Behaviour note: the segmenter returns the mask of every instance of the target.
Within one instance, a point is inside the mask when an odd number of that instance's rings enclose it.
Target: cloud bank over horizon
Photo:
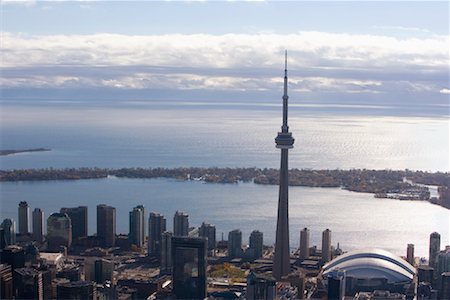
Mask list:
[[[131,35],[102,33],[85,35],[35,35],[4,32],[2,44],[3,59],[1,68],[2,76],[0,80],[3,89],[22,89],[26,88],[49,89],[81,89],[98,88],[122,90],[169,90],[182,92],[188,90],[257,93],[279,91],[282,80],[283,50],[288,49],[289,61],[290,89],[293,93],[320,94],[326,93],[370,95],[382,94],[423,94],[443,100],[448,99],[449,81],[449,36],[432,34],[425,37],[400,38],[380,35],[337,33],[314,31],[300,31],[294,34],[274,34],[270,33],[248,34],[187,34]]]

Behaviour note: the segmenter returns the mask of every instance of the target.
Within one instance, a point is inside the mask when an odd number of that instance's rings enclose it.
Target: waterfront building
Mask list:
[[[434,269],[430,267],[427,265],[419,265],[417,268],[418,279],[418,283],[424,282],[425,283],[431,283],[433,279],[433,275]]]
[[[137,205],[129,214],[129,236],[130,242],[140,248],[143,246],[145,239],[145,234],[144,230],[145,226],[145,211],[143,205]]]
[[[161,263],[160,270],[161,274],[171,274],[172,270],[172,250],[171,241],[173,234],[167,231],[162,233],[161,238]]]
[[[283,100],[283,121],[281,130],[275,139],[276,144],[276,148],[281,149],[280,179],[279,184],[279,193],[276,236],[275,249],[273,267],[273,276],[278,280],[287,275],[290,271],[289,225],[288,216],[288,190],[289,186],[288,167],[288,150],[293,148],[294,140],[288,126],[288,98],[287,55],[286,51],[285,58],[284,93],[282,98]]]
[[[57,284],[57,299],[61,299],[76,300],[80,299],[91,300],[97,300],[96,293],[96,288],[94,282],[82,281],[77,281],[75,282],[65,282]]]
[[[202,222],[202,224],[199,229],[199,236],[202,237],[207,238],[208,242],[208,253],[213,253],[216,247],[216,227],[213,225],[207,222]]]
[[[68,215],[71,220],[72,228],[72,238],[73,240],[84,237],[88,236],[88,206],[77,206],[79,207],[67,208],[61,208],[60,212]]]
[[[331,230],[327,229],[323,231],[322,236],[322,261],[325,263],[331,260],[332,256],[331,245]]]
[[[310,245],[310,233],[309,229],[305,227],[300,233],[300,259],[307,259],[310,255],[309,251]]]
[[[148,242],[148,255],[150,255],[161,259],[162,243],[162,236],[166,229],[166,220],[163,215],[152,211],[149,215],[148,226],[148,235],[149,233]]]
[[[0,264],[0,299],[13,299],[14,294],[13,287],[13,278],[12,269],[10,265],[6,264]]]
[[[19,204],[18,210],[19,230],[19,234],[25,234],[29,233],[29,214],[30,216],[28,203],[25,201],[21,201]]]
[[[206,282],[206,264],[207,242],[205,238],[197,237],[172,237],[172,252],[173,270],[172,274],[173,284],[173,291],[177,299],[204,299],[207,295],[206,291],[207,287]]]
[[[184,213],[185,212],[176,211],[173,221],[173,235],[176,236],[188,236],[189,231],[189,227],[188,214]]]
[[[440,249],[440,234],[436,232],[434,232],[430,234],[429,253],[429,266],[435,269],[436,269],[437,263],[437,256],[439,255]]]
[[[42,300],[44,299],[43,280],[42,273],[34,268],[21,268],[14,270],[14,287],[16,299],[31,299]]]
[[[36,208],[33,210],[32,217],[32,231],[33,239],[38,242],[43,242],[44,238],[44,233],[43,235],[44,229],[44,213],[40,208]]]
[[[72,235],[71,220],[67,214],[63,213],[52,213],[47,220],[47,240],[48,250],[53,251],[60,251],[61,247],[62,246],[70,248],[72,241]]]
[[[101,205],[97,205],[97,236],[101,239],[101,243],[103,247],[112,247],[115,245],[116,227],[116,210],[114,207],[108,206],[104,204],[99,204]]]
[[[1,225],[3,229],[3,239],[2,244],[3,242],[4,246],[11,245],[15,244],[16,240],[15,221],[12,219],[6,218],[8,219],[4,219]]]
[[[407,247],[407,253],[406,260],[412,265],[414,265],[414,244],[408,244]]]
[[[235,229],[235,230],[230,231],[228,237],[228,257],[231,258],[237,258],[242,256],[242,233],[239,229]]]
[[[255,230],[251,232],[249,239],[249,250],[251,250],[253,258],[256,259],[261,258],[263,254],[263,233],[257,230]]]

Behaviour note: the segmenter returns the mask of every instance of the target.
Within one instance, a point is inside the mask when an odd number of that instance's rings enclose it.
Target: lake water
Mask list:
[[[51,148],[51,152],[29,153],[0,157],[0,169],[63,167],[176,167],[184,166],[255,167],[279,167],[280,154],[273,143],[281,124],[280,106],[263,103],[148,102],[142,101],[128,102],[56,101],[42,101],[34,100],[10,101],[2,99],[0,115],[1,120],[0,143],[2,149]],[[17,219],[18,201],[27,200],[32,209],[39,206],[48,215],[63,206],[89,205],[90,233],[95,232],[95,206],[101,202],[117,207],[117,232],[128,233],[128,212],[137,204],[144,204],[149,211],[159,211],[167,217],[170,229],[175,210],[180,209],[189,213],[191,224],[198,227],[204,219],[217,225],[218,238],[232,229],[241,228],[246,241],[253,228],[263,231],[266,245],[274,242],[277,192],[277,186],[262,186],[249,183],[231,184],[206,184],[163,179],[144,180],[111,178],[102,180],[0,183],[0,218],[11,217]],[[289,158],[290,168],[332,169],[337,168],[412,169],[436,171],[449,171],[449,116],[421,114],[421,109],[416,107],[408,108],[410,113],[399,116],[395,108],[382,106],[334,105],[304,105],[293,105],[290,109],[290,128],[296,140]],[[306,226],[311,229],[312,243],[320,245],[321,232],[328,227],[333,231],[333,244],[340,242],[342,248],[348,250],[366,247],[382,247],[400,255],[404,254],[407,243],[415,243],[417,255],[427,256],[428,236],[433,231],[441,232],[442,244],[449,244],[449,210],[424,202],[416,202],[376,199],[370,194],[356,193],[335,189],[292,187],[290,191],[290,213],[291,247],[298,246],[300,229]]]
[[[105,203],[117,208],[117,232],[128,233],[128,213],[135,205],[144,204],[147,211],[161,212],[167,219],[169,229],[172,229],[173,215],[177,209],[183,210],[189,214],[190,226],[199,226],[204,219],[217,226],[217,238],[220,239],[223,231],[226,240],[230,231],[237,228],[242,229],[244,242],[248,242],[249,233],[256,228],[263,232],[265,244],[273,244],[275,239],[276,215],[278,192],[277,186],[266,186],[250,183],[228,184],[207,184],[196,181],[182,181],[167,179],[120,179],[112,178],[97,180],[1,183],[2,193],[2,218],[9,216],[17,219],[17,209],[19,201],[27,200],[31,208],[39,207],[44,210],[46,216],[64,206],[87,205],[89,210],[89,233],[96,233],[96,204]],[[350,192],[336,188],[324,188],[290,187],[290,239],[292,247],[298,247],[300,230],[304,227],[310,228],[312,243],[321,247],[321,232],[327,228],[332,229],[332,239],[334,246],[338,241],[344,250],[359,249],[365,247],[380,247],[391,251],[399,255],[404,255],[407,243],[414,243],[416,255],[428,257],[429,234],[434,231],[440,232],[443,245],[449,244],[449,225],[450,211],[441,207],[420,201],[404,201],[374,198],[372,194]]]

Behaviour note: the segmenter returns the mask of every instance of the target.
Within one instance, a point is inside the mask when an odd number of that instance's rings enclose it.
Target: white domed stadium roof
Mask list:
[[[367,249],[365,250],[361,250],[349,252],[338,257],[331,261],[323,267],[323,274],[324,276],[336,270],[345,270],[346,276],[350,277],[370,279],[375,278],[386,278],[390,282],[407,282],[412,280],[415,273],[415,268],[405,261],[389,252],[381,249]]]

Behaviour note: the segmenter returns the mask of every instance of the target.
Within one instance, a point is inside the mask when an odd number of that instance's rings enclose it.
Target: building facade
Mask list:
[[[228,257],[231,258],[237,258],[242,256],[242,232],[238,229],[236,229],[229,232],[228,239]]]
[[[202,237],[207,238],[208,242],[208,253],[214,254],[213,253],[216,247],[216,227],[213,225],[207,222],[202,222],[202,224],[199,229],[199,236]]]
[[[97,205],[97,236],[101,239],[101,243],[103,247],[112,247],[115,245],[116,229],[116,210],[114,207],[108,206],[104,204]]]
[[[63,213],[52,213],[47,220],[47,243],[49,251],[59,251],[62,246],[70,248],[72,241],[72,231],[71,220],[67,214]]]
[[[309,229],[305,227],[305,228],[301,230],[300,235],[300,259],[307,259],[310,255],[310,231]]]
[[[327,229],[323,231],[322,236],[322,261],[325,263],[331,260],[332,259],[331,242],[331,230]]]
[[[189,225],[188,216],[185,212],[176,211],[173,221],[173,235],[176,236],[188,236],[189,230]]]
[[[72,227],[72,239],[77,239],[83,237],[87,237],[88,235],[88,210],[87,206],[78,206],[80,207],[66,208],[61,208],[60,212],[62,213],[66,213],[69,217],[71,219]]]
[[[18,210],[19,230],[19,234],[25,234],[29,233],[29,219],[30,221],[29,214],[30,216],[28,203],[25,201],[21,201],[19,204]]]
[[[161,259],[162,241],[162,236],[166,229],[166,220],[163,215],[152,211],[149,215],[148,226],[148,231],[149,235],[148,242],[148,255],[150,255]]]
[[[145,211],[143,205],[137,205],[129,214],[129,236],[130,242],[140,248],[143,247],[145,240],[145,230],[144,232],[145,224]]]
[[[44,213],[40,208],[36,208],[33,210],[32,217],[32,231],[33,239],[38,242],[43,242],[44,238]]]
[[[249,239],[249,249],[252,253],[252,258],[257,259],[261,258],[263,255],[263,233],[257,230],[255,230],[251,232]]]

